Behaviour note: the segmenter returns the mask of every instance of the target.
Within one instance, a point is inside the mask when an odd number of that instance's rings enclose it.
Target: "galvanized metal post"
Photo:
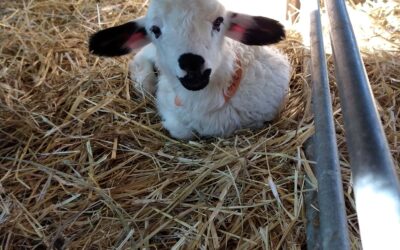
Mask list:
[[[372,249],[399,249],[400,223],[400,189],[394,165],[375,104],[373,96],[353,31],[344,0],[325,0],[330,22],[332,48],[334,53],[336,74],[344,120],[344,124],[352,171],[353,182],[362,243],[365,250]]]
[[[306,221],[306,238],[307,250],[317,250],[321,249],[320,242],[320,225],[318,203],[318,194],[317,189],[312,182],[312,180],[307,174],[305,177],[305,189],[309,191],[307,191],[304,196],[304,200]],[[303,145],[307,159],[316,162],[315,151],[315,135],[309,138]],[[315,168],[315,164],[311,164],[312,167]]]
[[[331,250],[335,250],[339,249],[343,250],[350,249],[349,244],[347,222],[341,176],[333,117],[332,106],[326,62],[319,5],[319,0],[314,0],[315,6],[310,14],[311,30],[310,29],[311,41],[311,75],[313,95],[312,94],[315,126],[316,131],[314,143],[314,153],[316,164],[314,168],[318,182],[318,198],[319,210],[320,232],[320,245],[322,249]]]

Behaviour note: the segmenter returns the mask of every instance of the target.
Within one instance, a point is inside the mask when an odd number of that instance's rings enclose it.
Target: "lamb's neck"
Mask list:
[[[222,56],[221,61],[219,67],[215,71],[210,80],[209,86],[211,91],[215,92],[217,90],[223,91],[231,85],[233,76],[234,76],[237,65],[236,61],[237,56],[235,51],[231,44],[225,41],[222,51]]]

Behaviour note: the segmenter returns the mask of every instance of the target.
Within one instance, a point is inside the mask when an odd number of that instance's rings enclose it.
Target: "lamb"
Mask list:
[[[146,16],[124,24],[100,31],[90,37],[89,51],[95,55],[111,57],[123,55],[140,50],[130,64],[130,71],[136,87],[140,90],[155,94],[157,107],[162,119],[162,123],[172,137],[180,139],[191,139],[197,134],[204,137],[228,136],[238,129],[247,128],[261,128],[266,121],[273,120],[280,112],[288,93],[290,74],[290,67],[287,57],[276,49],[265,45],[277,43],[285,38],[285,29],[278,21],[264,17],[247,15],[228,11],[216,0],[151,0]]]

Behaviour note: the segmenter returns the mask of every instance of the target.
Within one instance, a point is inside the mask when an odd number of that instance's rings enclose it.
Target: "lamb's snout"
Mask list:
[[[178,60],[179,66],[182,70],[186,72],[186,75],[183,77],[178,77],[180,81],[185,88],[189,90],[194,91],[200,90],[204,88],[208,85],[210,79],[211,69],[204,69],[205,61],[202,56],[190,53],[185,53],[180,56]]]
[[[203,57],[202,56],[190,53],[186,53],[184,54],[183,54],[179,57],[178,62],[181,69],[185,71],[189,74],[191,73],[195,73],[202,70],[205,63],[205,61]]]

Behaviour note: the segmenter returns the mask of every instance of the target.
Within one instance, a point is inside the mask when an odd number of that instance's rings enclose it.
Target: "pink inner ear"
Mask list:
[[[232,32],[236,32],[241,34],[245,33],[246,29],[241,26],[237,24],[233,24],[233,26],[232,24],[229,30]]]
[[[145,43],[146,38],[144,34],[139,32],[137,33],[133,33],[135,34],[131,35],[127,42],[124,44],[124,48],[125,47],[132,49],[138,48],[145,44],[146,42]]]

